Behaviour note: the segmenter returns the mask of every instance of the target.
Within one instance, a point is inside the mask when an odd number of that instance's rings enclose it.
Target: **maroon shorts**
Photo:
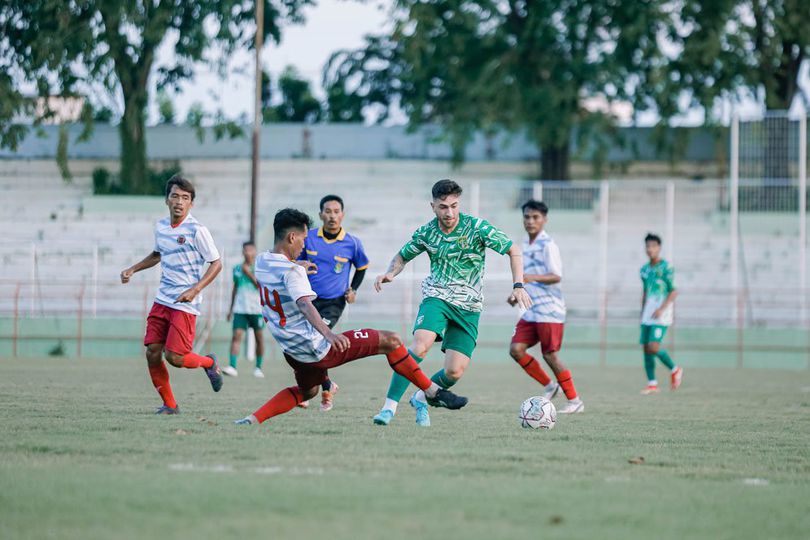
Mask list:
[[[542,353],[548,353],[560,351],[563,337],[564,323],[530,322],[521,319],[517,324],[511,343],[519,343],[526,344],[530,347],[540,342]]]
[[[196,316],[187,312],[171,308],[155,302],[147,318],[146,332],[144,340],[145,346],[155,343],[165,344],[165,349],[177,354],[184,355],[192,351],[192,347],[195,335]]]
[[[349,330],[343,333],[350,341],[350,346],[345,352],[340,352],[332,345],[326,356],[316,363],[307,363],[298,361],[285,353],[285,358],[290,366],[294,369],[296,382],[299,387],[303,390],[319,386],[327,380],[328,369],[359,359],[379,354],[379,334],[377,330],[372,329]]]

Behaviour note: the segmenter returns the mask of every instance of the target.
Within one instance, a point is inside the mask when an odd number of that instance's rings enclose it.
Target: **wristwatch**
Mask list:
[[[524,284],[521,282],[515,282],[513,285],[513,289],[520,289],[524,288]]]

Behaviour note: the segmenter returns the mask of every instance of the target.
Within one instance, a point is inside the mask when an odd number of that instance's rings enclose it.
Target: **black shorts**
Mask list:
[[[313,301],[313,305],[317,310],[330,329],[336,325],[346,306],[346,302],[345,297],[337,297],[339,298],[327,299],[317,298]]]

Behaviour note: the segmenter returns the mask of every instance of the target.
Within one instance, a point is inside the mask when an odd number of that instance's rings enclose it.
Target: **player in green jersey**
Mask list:
[[[233,267],[233,285],[231,303],[227,318],[228,322],[233,320],[229,365],[222,368],[222,372],[226,375],[234,377],[238,375],[237,368],[237,360],[244,335],[249,327],[253,330],[256,348],[256,362],[254,372],[254,376],[258,378],[264,378],[262,367],[264,348],[263,336],[264,322],[262,315],[259,295],[258,284],[253,273],[257,253],[256,246],[251,242],[244,242],[243,247],[243,261]]]
[[[469,364],[478,336],[478,325],[483,299],[482,290],[486,247],[502,255],[508,254],[514,283],[511,299],[525,309],[531,307],[531,300],[523,287],[523,265],[521,248],[510,240],[507,235],[484,220],[460,212],[461,187],[452,180],[441,180],[433,186],[431,207],[437,217],[415,231],[412,238],[394,257],[386,273],[376,278],[375,289],[380,292],[382,284],[392,282],[410,260],[425,251],[430,259],[430,274],[422,283],[423,298],[415,323],[410,354],[420,363],[435,341],[441,341],[445,359],[444,368],[433,375],[432,380],[445,389],[454,385],[461,377]],[[396,375],[392,378],[384,407],[373,419],[375,424],[387,426],[395,414],[397,406],[409,383],[404,377]],[[416,410],[416,423],[421,426],[431,425],[423,392],[416,392],[409,401]]]
[[[645,239],[645,246],[649,262],[642,267],[640,272],[643,288],[640,343],[643,347],[645,369],[648,382],[642,393],[646,395],[660,392],[655,375],[655,361],[656,357],[671,370],[671,389],[675,391],[680,385],[684,369],[677,366],[665,350],[659,348],[667,330],[673,321],[673,306],[677,293],[674,283],[674,269],[660,257],[661,239],[657,235],[648,234]]]

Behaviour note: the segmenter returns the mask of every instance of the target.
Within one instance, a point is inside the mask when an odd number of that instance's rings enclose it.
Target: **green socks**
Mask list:
[[[457,381],[450,379],[446,374],[444,369],[442,369],[437,372],[431,377],[431,381],[435,382],[439,386],[444,389],[447,389],[455,385]]]
[[[644,366],[648,381],[655,381],[655,355],[644,353]]]
[[[261,369],[263,362],[263,357],[261,356],[257,356],[256,359],[256,367],[257,369]]]
[[[666,367],[671,371],[675,368],[675,364],[667,352],[663,350],[659,350],[657,356]]]
[[[231,354],[229,357],[229,362],[230,366],[234,368],[234,370],[237,366],[237,355],[235,355]]]
[[[399,402],[406,391],[410,383],[406,378],[396,373],[394,373],[391,379],[387,395],[387,398],[397,402]],[[409,350],[409,354],[414,358],[417,363],[421,363],[423,359],[415,355]]]

